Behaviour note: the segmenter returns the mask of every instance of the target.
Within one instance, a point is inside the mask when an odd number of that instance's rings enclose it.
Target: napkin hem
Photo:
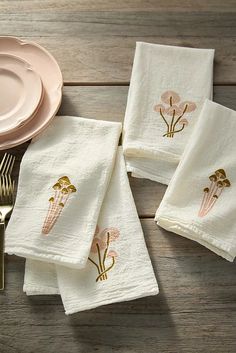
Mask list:
[[[78,309],[78,305],[72,305],[69,309],[65,309],[65,313],[66,315],[70,315],[81,311],[93,309],[99,306],[101,306],[119,302],[123,302],[138,299],[144,297],[157,295],[159,293],[159,289],[157,285],[152,287],[152,289],[143,290],[143,287],[140,287],[138,293],[137,292],[137,288],[136,288],[127,295],[123,297],[119,296],[115,296],[112,298],[107,299],[96,302],[90,303],[87,305],[82,305],[82,307],[79,303],[79,307]]]
[[[137,157],[145,158],[149,157],[148,158],[156,160],[160,159],[164,160],[168,160],[171,162],[179,162],[180,158],[180,156],[176,154],[164,151],[165,150],[157,150],[150,146],[141,146],[135,143],[129,143],[129,146],[123,148],[124,154],[127,157],[134,157],[139,158]]]
[[[34,284],[30,284],[26,283],[28,284],[24,284],[23,288],[23,292],[25,292],[27,296],[40,295],[59,295],[60,293],[58,288],[53,287],[49,287],[35,286]]]
[[[235,251],[232,247],[232,245],[224,241],[217,239],[212,235],[202,230],[197,226],[188,224],[184,224],[181,220],[177,219],[172,219],[165,217],[161,217],[156,215],[155,220],[159,226],[167,230],[179,235],[183,236],[200,244],[204,246],[213,252],[231,262],[233,262],[236,255],[236,248]]]
[[[144,178],[167,185],[168,185],[171,179],[171,178],[166,177],[159,175],[155,175],[149,172],[146,172],[139,168],[131,166],[128,162],[126,165],[127,172],[131,172],[131,176],[137,178]]]
[[[9,254],[10,255],[15,255],[20,257],[29,258],[34,260],[38,260],[44,262],[48,262],[60,265],[71,268],[80,269],[84,268],[86,265],[86,259],[82,258],[79,262],[77,258],[68,257],[66,256],[62,256],[58,254],[53,255],[53,254],[40,253],[36,254],[33,250],[26,250],[25,248],[10,246],[9,244],[5,249],[5,253]]]

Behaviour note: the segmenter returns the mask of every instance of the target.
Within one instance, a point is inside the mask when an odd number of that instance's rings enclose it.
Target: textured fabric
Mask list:
[[[235,135],[236,125],[236,112],[217,104],[207,100],[204,105],[198,122],[195,127],[191,140],[187,145],[183,156],[174,176],[171,181],[162,201],[157,211],[155,219],[160,226],[168,230],[194,240],[232,262],[236,255],[236,151]]]
[[[99,218],[98,225],[94,239],[86,268],[81,270],[71,269],[57,265],[50,267],[45,270],[41,267],[42,264],[38,262],[27,264],[25,278],[24,289],[28,295],[48,293],[54,285],[54,294],[58,292],[55,288],[55,272],[57,276],[58,287],[65,308],[66,314],[71,314],[76,312],[93,308],[102,305],[135,299],[141,297],[158,294],[158,287],[145,243],[142,230],[135,206],[126,172],[124,160],[121,149],[120,149],[110,185],[106,194]],[[101,260],[102,266],[99,262],[99,251]],[[51,285],[50,278],[53,278]],[[103,261],[105,253],[105,261]],[[97,244],[99,248],[98,252]]]
[[[98,218],[101,206],[109,183],[113,168],[121,129],[121,123],[93,120],[74,117],[57,117],[43,134],[31,143],[23,158],[20,170],[18,190],[14,209],[6,231],[6,252],[20,256],[37,260],[61,264],[75,268],[83,268],[86,264]]]
[[[185,48],[137,42],[136,48],[127,105],[124,124],[123,146],[126,159],[127,171],[132,172],[132,176],[146,178],[162,183],[168,184],[178,164],[187,142],[191,135],[205,99],[212,97],[213,62],[214,50]]]
[[[38,261],[39,260],[26,259],[25,266],[25,271],[23,291],[28,295],[47,295],[60,294],[57,281],[57,275],[55,267],[55,264]]]

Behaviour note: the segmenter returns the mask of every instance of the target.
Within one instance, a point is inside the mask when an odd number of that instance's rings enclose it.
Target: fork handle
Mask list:
[[[0,222],[0,290],[4,290],[4,247],[5,229],[5,224],[4,222]]]

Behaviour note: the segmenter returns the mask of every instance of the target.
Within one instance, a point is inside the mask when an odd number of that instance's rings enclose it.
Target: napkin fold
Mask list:
[[[55,294],[60,293],[65,309],[66,314],[71,314],[81,311],[116,302],[131,300],[146,296],[154,295],[158,294],[158,287],[146,246],[140,222],[138,217],[133,198],[130,188],[121,147],[118,153],[116,162],[109,187],[106,194],[99,217],[97,226],[86,268],[80,270],[67,268],[62,266],[56,265],[45,270],[41,266],[40,262],[27,262],[25,275],[24,290],[28,295],[39,294],[47,294],[53,288]],[[54,277],[57,277],[58,291],[55,287],[56,282]]]
[[[23,290],[28,296],[35,295],[53,295],[60,294],[57,279],[57,274],[55,264],[51,263],[41,262],[43,261],[34,260],[27,258],[25,264],[25,270]]]
[[[121,131],[121,123],[94,120],[75,117],[57,117],[43,134],[31,143],[24,156],[21,164],[17,196],[14,209],[6,231],[6,244],[5,248],[7,253],[76,268],[82,268],[86,265],[101,206],[109,183],[113,168],[119,139]]]
[[[168,230],[198,242],[229,261],[233,261],[236,255],[236,155],[235,150],[236,112],[211,101],[206,100],[190,141],[187,145],[180,163],[169,185],[155,217],[158,225]]]
[[[132,176],[146,178],[162,183],[168,184],[175,171],[186,144],[192,133],[205,99],[212,97],[213,79],[213,68],[214,50],[208,49],[198,49],[152,44],[137,42],[125,116],[123,139],[123,145],[126,161],[127,171],[132,172]]]

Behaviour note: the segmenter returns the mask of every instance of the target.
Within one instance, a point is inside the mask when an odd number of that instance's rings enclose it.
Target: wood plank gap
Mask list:
[[[154,220],[155,214],[151,214],[145,215],[140,214],[139,217],[140,220],[145,220],[143,219],[148,220]]]
[[[64,82],[64,86],[129,86],[130,83],[128,82]]]
[[[85,86],[106,86],[129,86],[130,84],[130,82],[125,82],[127,81],[121,82],[68,82],[66,81],[62,84],[64,84],[64,86]],[[213,85],[214,87],[221,86],[232,86],[232,87],[236,86],[236,82],[234,83],[227,82],[221,83],[214,83]]]

